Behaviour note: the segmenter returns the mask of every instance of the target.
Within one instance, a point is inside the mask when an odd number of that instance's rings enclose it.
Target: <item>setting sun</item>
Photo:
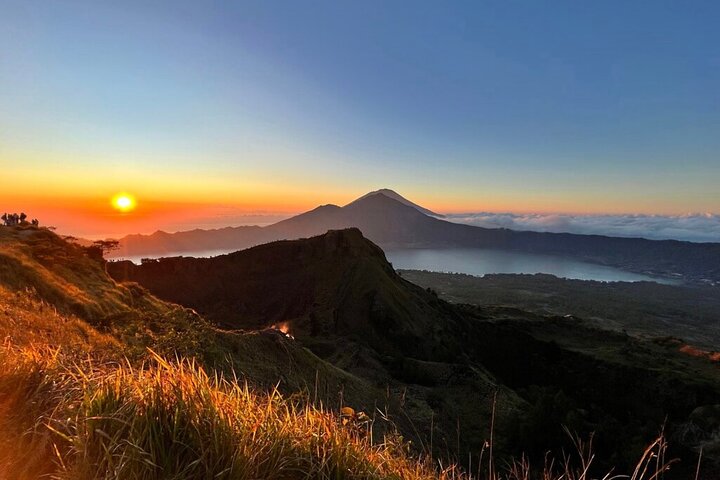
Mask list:
[[[132,196],[128,194],[123,193],[115,196],[112,200],[112,204],[114,208],[122,212],[128,212],[134,209],[136,205],[136,201]]]

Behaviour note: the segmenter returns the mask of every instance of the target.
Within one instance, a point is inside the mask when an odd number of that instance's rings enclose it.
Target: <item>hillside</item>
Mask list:
[[[80,480],[191,479],[259,479],[344,478],[431,480],[461,480],[467,477],[455,466],[437,469],[430,459],[419,459],[410,455],[401,436],[385,436],[381,443],[373,443],[371,420],[351,413],[343,414],[313,407],[296,399],[283,397],[276,391],[265,393],[217,376],[190,360],[168,360],[152,355],[147,364],[135,368],[121,364],[106,364],[59,355],[48,348],[11,349],[2,345],[0,356],[0,478],[23,480],[53,478]]]
[[[147,262],[139,267],[129,262],[113,262],[108,265],[110,274],[117,280],[138,282],[163,299],[189,306],[226,328],[259,329],[283,323],[296,338],[344,336],[360,339],[382,351],[449,358],[457,356],[457,345],[449,345],[445,351],[418,352],[419,339],[442,336],[447,343],[458,336],[463,321],[434,296],[399,277],[387,262],[382,250],[364,238],[358,229],[337,230],[302,241],[281,241],[255,247],[249,250],[211,258],[168,258]],[[443,322],[436,322],[437,317],[445,318]]]
[[[399,406],[382,390],[325,362],[276,330],[239,331],[217,330],[192,310],[160,300],[135,283],[118,284],[105,274],[105,263],[86,249],[66,241],[46,229],[32,227],[0,228],[0,386],[0,478],[33,479],[50,474],[62,478],[172,478],[203,478],[209,474],[217,478],[276,478],[287,469],[320,472],[345,471],[372,478],[389,478],[404,470],[406,478],[448,478],[432,466],[407,457],[402,439],[389,438],[386,451],[368,444],[374,433],[379,438],[396,428],[389,420]],[[232,455],[245,460],[228,468],[226,452],[215,451],[216,461],[198,456],[198,435],[217,435],[205,441],[218,441],[217,430],[197,431],[189,416],[206,416],[233,401],[235,420],[220,420],[231,429],[244,425],[223,447],[236,448],[238,440],[246,443],[244,449]],[[163,420],[176,423],[173,432],[150,434],[140,416],[132,430],[112,430],[115,420],[125,419],[129,408],[179,408],[183,404],[182,419],[167,417]],[[358,431],[337,414],[340,404],[364,406],[383,405],[389,418],[363,423]],[[133,450],[141,444],[150,449],[160,434],[180,443],[177,450]],[[99,421],[108,416],[102,438],[84,427],[86,422]],[[155,389],[154,406],[131,394],[140,388]],[[263,445],[249,422],[264,416]],[[319,428],[335,432],[317,443],[309,432]],[[279,455],[275,466],[259,460],[273,450]],[[201,391],[211,403],[193,405]],[[175,359],[177,363],[167,363],[149,349]],[[164,386],[172,384],[189,390],[169,392]],[[216,379],[223,372],[240,383]],[[102,455],[102,447],[120,452],[116,455]],[[311,408],[312,403],[322,403],[330,410]],[[179,437],[178,425],[187,430],[187,436]],[[401,418],[397,428],[409,428]],[[343,451],[335,450],[338,441],[345,446]],[[133,459],[138,453],[144,462],[139,464]]]
[[[578,320],[527,312],[519,309],[453,306],[397,276],[378,247],[362,237],[357,229],[349,229],[298,241],[281,241],[214,258],[168,258],[137,265],[127,262],[110,263],[110,273],[119,280],[137,281],[162,298],[186,304],[226,328],[256,328],[273,324],[286,326],[300,344],[328,362],[375,385],[388,385],[406,399],[406,411],[420,431],[429,428],[431,418],[435,423],[436,441],[444,437],[452,449],[453,428],[459,420],[461,455],[481,447],[487,432],[492,392],[498,388],[502,394],[499,436],[501,445],[508,450],[533,438],[532,455],[540,454],[551,445],[562,445],[565,437],[560,424],[585,433],[597,430],[599,451],[615,457],[616,464],[629,464],[650,434],[667,420],[667,428],[674,432],[686,429],[695,408],[720,402],[720,372],[712,362],[684,354],[673,344],[658,343],[604,330]],[[676,450],[690,456],[688,448],[709,439],[708,431]]]
[[[337,405],[341,389],[347,401],[368,404],[385,399],[385,394],[363,381],[323,361],[276,330],[239,331],[219,330],[193,310],[161,300],[136,283],[116,283],[105,271],[105,262],[96,258],[84,248],[66,241],[46,228],[0,228],[0,335],[14,345],[22,347],[43,343],[69,351],[91,353],[99,358],[127,357],[132,361],[142,362],[149,347],[160,354],[193,357],[208,367],[237,373],[259,387],[271,388],[277,386],[284,392],[316,391],[327,405]]]
[[[157,256],[217,250],[234,251],[275,240],[303,238],[324,233],[328,230],[355,227],[360,229],[365,236],[383,248],[487,248],[567,256],[594,263],[612,266],[634,272],[681,278],[689,282],[708,283],[720,281],[720,243],[696,243],[666,240],[658,241],[642,239],[556,233],[523,232],[504,229],[490,229],[450,222],[423,213],[424,209],[405,199],[391,198],[381,190],[367,195],[343,207],[326,205],[266,227],[237,227],[206,231],[200,230],[172,234],[160,232],[150,235],[135,235],[122,238],[117,256]]]
[[[99,408],[107,415],[123,418],[122,410],[114,411],[115,403],[87,404],[77,394],[87,390],[86,398],[119,394],[126,389],[112,390],[118,377],[131,392],[137,382],[157,391],[156,401],[189,407],[194,389],[177,397],[162,392],[162,382],[191,382],[187,388],[200,388],[213,397],[229,394],[250,415],[275,415],[266,432],[268,449],[285,440],[273,434],[292,421],[297,435],[292,444],[311,441],[307,428],[338,429],[324,441],[325,460],[306,455],[302,468],[332,471],[342,455],[349,455],[347,468],[373,478],[394,478],[395,472],[404,471],[403,478],[447,478],[432,466],[409,459],[403,438],[414,441],[413,454],[423,451],[428,434],[417,432],[435,421],[435,449],[446,457],[455,419],[432,418],[432,410],[423,399],[430,388],[390,382],[375,375],[360,376],[350,372],[372,372],[382,359],[370,356],[367,349],[355,348],[343,369],[325,361],[275,329],[235,330],[217,329],[192,310],[160,300],[136,283],[117,283],[105,274],[106,264],[87,249],[66,241],[44,228],[0,228],[0,333],[4,339],[0,357],[0,478],[13,471],[26,479],[53,472],[65,478],[134,478],[142,473],[119,457],[99,458],[93,445],[100,441],[115,449],[125,441],[153,442],[140,431],[114,431],[117,437],[98,439],[82,427],[84,417],[97,417]],[[462,365],[422,362],[394,365],[405,376],[430,371],[435,378],[445,378],[448,399],[478,394],[491,395],[497,388],[485,373]],[[349,232],[347,249],[341,245],[335,259],[382,257],[382,252],[361,238],[358,232]],[[177,450],[153,461],[174,463],[172,468],[213,471],[213,464],[191,462],[196,454]],[[323,410],[304,410],[303,404],[322,404],[336,412],[341,405],[350,405],[370,415],[358,418],[360,431],[354,425],[342,426],[349,419]],[[214,384],[198,368],[235,377],[259,390],[258,396],[227,383]],[[149,367],[144,371],[141,366],[160,362],[148,349],[170,357],[195,358],[199,365]],[[474,414],[481,425],[474,434],[487,436],[490,401]],[[305,263],[321,262],[332,249],[332,242],[323,242]],[[276,469],[261,462],[238,471],[262,471],[266,478],[276,478]],[[398,429],[403,437],[388,437],[385,448],[370,446],[367,441]],[[517,401],[509,390],[498,398],[498,418],[505,416],[507,402]],[[265,454],[262,445],[249,443],[243,455],[254,460]],[[333,452],[334,439],[341,439],[351,450]],[[263,394],[277,388],[292,399],[287,401],[273,393],[266,401]],[[124,399],[128,408],[143,408],[131,394]],[[286,445],[280,449],[290,462],[298,459]],[[52,420],[53,431],[37,423],[41,416]],[[460,384],[451,377],[461,372],[467,377]],[[385,265],[380,265],[386,273],[394,273]],[[416,288],[420,297],[427,294]],[[184,444],[195,441],[185,437]],[[370,436],[357,436],[364,431]]]
[[[379,248],[352,229],[299,241],[281,241],[214,259],[174,258],[143,264],[105,263],[88,250],[67,242],[46,229],[0,228],[0,333],[5,339],[0,354],[0,472],[28,468],[19,478],[54,472],[61,478],[141,478],[158,468],[181,475],[217,475],[240,479],[245,474],[277,479],[286,464],[324,479],[338,470],[365,478],[444,478],[432,466],[408,456],[430,451],[436,459],[469,458],[475,466],[494,422],[493,450],[501,463],[524,451],[539,466],[546,452],[571,446],[562,425],[584,437],[596,431],[597,470],[631,468],[667,418],[666,430],[673,440],[668,455],[681,456],[688,472],[698,446],[704,446],[708,473],[714,460],[712,405],[720,403],[719,372],[713,363],[678,352],[676,346],[644,341],[599,330],[571,320],[503,308],[487,309],[451,305],[396,275]],[[152,426],[133,412],[161,412]],[[266,418],[262,432],[240,418]],[[395,430],[412,445],[392,435],[385,444],[370,444]],[[328,433],[318,443],[307,435],[317,427]],[[336,414],[343,404],[368,415]],[[101,420],[103,435],[83,426]],[[278,454],[274,467],[256,460]],[[121,271],[120,283],[107,276],[105,268],[117,277]],[[222,450],[229,445],[244,445],[241,450]],[[262,434],[265,444],[247,440]],[[167,302],[172,294],[185,306]],[[151,459],[139,468],[137,458]],[[223,463],[232,456],[241,463]],[[105,448],[119,453],[108,457]]]

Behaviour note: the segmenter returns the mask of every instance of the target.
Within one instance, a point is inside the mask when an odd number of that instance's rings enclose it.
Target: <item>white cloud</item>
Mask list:
[[[445,220],[490,228],[507,228],[515,230],[525,230],[547,232],[562,232],[582,234],[593,234],[624,237],[641,237],[651,239],[672,239],[699,242],[720,242],[720,214],[691,214],[674,216],[656,215],[580,215],[496,213],[480,212],[482,213],[452,214],[446,216]]]

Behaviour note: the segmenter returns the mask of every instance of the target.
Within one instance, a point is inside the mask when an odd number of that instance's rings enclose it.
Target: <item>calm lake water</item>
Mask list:
[[[655,281],[661,283],[678,283],[672,280],[653,277],[629,272],[616,268],[594,264],[559,256],[504,251],[488,249],[401,249],[386,251],[386,256],[396,269],[410,269],[454,273],[461,273],[478,276],[495,273],[528,274],[545,273],[564,278],[585,280],[634,282],[639,281]]]
[[[678,282],[673,280],[658,278],[629,272],[616,268],[604,266],[558,256],[505,251],[488,249],[461,249],[409,249],[387,250],[386,256],[396,269],[410,269],[454,273],[462,273],[478,276],[495,273],[512,273],[523,274],[545,273],[565,278],[585,280],[634,282],[639,281],[655,281],[661,283],[673,284]],[[209,250],[196,252],[169,253],[162,256],[167,257],[178,256],[201,257],[211,257],[230,252],[226,250]],[[139,264],[141,256],[122,258]]]

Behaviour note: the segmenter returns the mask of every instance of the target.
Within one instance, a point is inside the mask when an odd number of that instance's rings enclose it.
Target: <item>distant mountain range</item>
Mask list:
[[[150,235],[129,235],[120,239],[120,248],[114,256],[125,257],[174,255],[213,250],[234,251],[277,240],[305,238],[324,233],[329,230],[356,227],[368,238],[383,248],[484,248],[567,256],[590,262],[647,274],[681,278],[687,281],[712,283],[720,281],[720,243],[697,243],[669,240],[660,241],[643,239],[560,233],[547,233],[486,228],[454,223],[441,219],[438,215],[404,198],[392,190],[383,189],[368,193],[343,207],[331,204],[320,206],[310,211],[265,227],[253,226],[230,227],[212,230],[196,230],[172,233],[158,231]]]

